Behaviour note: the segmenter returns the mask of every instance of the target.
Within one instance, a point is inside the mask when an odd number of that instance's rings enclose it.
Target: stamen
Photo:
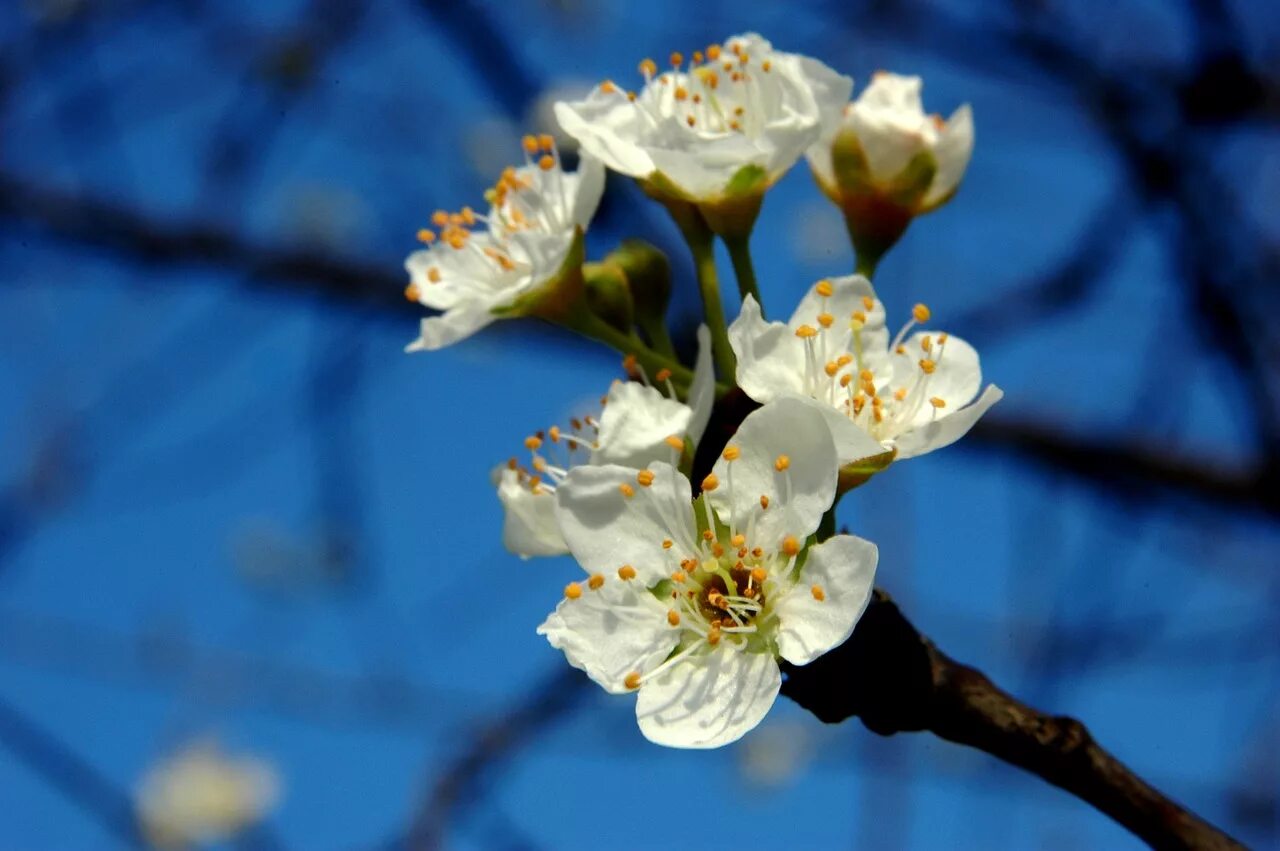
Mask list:
[[[818,282],[815,287],[816,292],[821,296],[826,297],[833,295],[833,287],[829,280],[824,279]]]
[[[928,358],[924,358],[919,361],[920,369],[926,374],[933,374],[936,369],[936,362]]]
[[[785,471],[789,468],[790,464],[789,456],[782,454],[776,458],[774,465],[776,471],[781,472]]]
[[[667,611],[667,620],[671,627],[675,627],[679,625],[681,620],[680,615],[676,610],[672,609]]]
[[[672,435],[665,438],[665,442],[672,448],[678,451],[683,451],[685,445],[682,437],[676,435]]]
[[[768,509],[770,501],[767,495],[762,494],[759,500],[762,510]]]
[[[436,239],[436,235],[432,230],[423,228],[419,230],[416,235],[418,240],[428,245],[432,244]]]
[[[671,549],[675,543],[670,539],[664,539],[662,542],[662,547],[665,549]]]
[[[912,309],[912,315],[916,322],[921,323],[927,322],[931,317],[931,312],[927,306],[922,303],[917,303]]]
[[[638,689],[641,684],[641,674],[637,671],[629,672],[624,679],[624,685],[627,689],[634,690]]]
[[[634,488],[628,483],[619,483],[619,489],[623,496],[627,498],[634,496]]]
[[[602,587],[605,581],[603,574],[596,573],[591,575],[588,581],[588,587],[592,590],[597,590]]]
[[[820,602],[824,601],[826,596],[824,589],[818,584],[813,584],[811,587],[811,593],[814,599]]]
[[[642,470],[637,473],[637,480],[640,485],[646,487],[651,486],[654,480],[655,476],[653,472],[648,470]]]
[[[811,326],[804,324],[795,329],[795,336],[805,339],[815,337],[819,332]]]
[[[564,595],[567,599],[574,600],[579,599],[582,594],[582,589],[580,584],[576,582],[572,582],[565,586]]]
[[[707,492],[714,491],[719,485],[718,477],[714,473],[710,473],[702,480],[702,491]]]
[[[524,441],[524,446],[531,451],[535,451],[541,447],[542,441],[537,435],[528,436]]]
[[[726,447],[721,456],[727,461],[732,461],[738,459],[740,456],[741,452],[739,447],[735,445],[731,445]]]
[[[792,535],[788,535],[783,540],[781,546],[781,551],[789,557],[794,557],[800,552],[800,544],[796,537]]]
[[[936,409],[940,409],[945,408],[946,404],[945,400],[939,397],[932,397],[929,401],[932,406]]]
[[[618,575],[622,580],[627,581],[634,580],[637,574],[635,568],[630,565],[623,565],[618,570]]]

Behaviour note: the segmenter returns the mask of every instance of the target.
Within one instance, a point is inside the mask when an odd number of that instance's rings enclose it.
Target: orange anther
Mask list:
[[[412,301],[417,301],[420,296],[420,290],[415,284],[411,283],[405,287],[404,294],[407,300]]]
[[[536,154],[539,149],[539,144],[537,138],[532,135],[524,135],[521,140],[522,146],[525,152],[531,155]]]
[[[917,303],[912,309],[912,315],[916,322],[923,323],[929,321],[931,316],[931,312],[927,306],[922,303]]]
[[[565,586],[564,595],[567,599],[575,600],[581,597],[582,593],[582,589],[580,584],[576,582],[572,582]]]
[[[624,685],[627,689],[634,690],[640,688],[642,676],[638,671],[629,672],[624,679]]]
[[[678,584],[683,584],[687,579],[687,574],[683,571],[676,571],[671,574],[671,579]]]
[[[531,451],[535,451],[540,448],[542,444],[542,440],[534,434],[524,439],[524,446]]]
[[[670,379],[673,373],[671,369],[663,367],[656,372],[654,377],[655,381],[660,383],[665,382]]]
[[[416,235],[417,239],[425,244],[430,244],[434,242],[436,238],[435,232],[429,229],[424,228],[419,230]]]
[[[826,297],[830,297],[833,293],[833,287],[829,280],[824,279],[818,282],[815,287],[816,292],[821,296]]]
[[[590,576],[588,582],[588,587],[592,590],[597,590],[602,587],[605,581],[603,574],[596,573]]]
[[[654,478],[654,472],[647,470],[642,470],[637,473],[637,482],[642,486],[647,487],[653,484]]]
[[[770,503],[769,496],[762,494],[759,499],[762,510],[767,509]]]
[[[807,338],[811,338],[817,335],[818,331],[811,326],[804,324],[795,329],[795,335],[803,339]]]
[[[775,460],[774,466],[776,471],[781,472],[786,471],[790,465],[789,455],[781,454]]]
[[[936,368],[936,364],[932,359],[924,358],[919,361],[919,365],[922,371],[926,374],[931,374],[935,372]]]
[[[831,327],[834,321],[834,317],[832,314],[823,312],[817,316],[817,320],[822,327],[827,328]]]
[[[814,599],[820,602],[825,600],[826,596],[823,588],[817,584],[813,584],[811,587],[811,593]]]
[[[751,574],[751,578],[754,583],[759,584],[763,583],[767,577],[767,573],[763,568],[757,567],[752,569]]]
[[[427,271],[427,278],[430,283],[438,283],[442,280],[442,275],[437,267],[430,267]]]
[[[946,407],[946,401],[939,397],[933,397],[930,399],[930,403],[934,408],[939,409]]]
[[[784,554],[790,557],[796,556],[800,550],[800,544],[795,536],[788,535],[782,540],[781,549]]]
[[[739,447],[735,445],[730,445],[725,448],[721,456],[727,461],[732,461],[737,459],[741,456],[741,451]]]
[[[680,621],[680,615],[676,610],[672,609],[667,611],[667,620],[670,626],[674,627],[679,625]]]
[[[548,171],[555,167],[555,158],[548,154],[544,154],[538,161],[538,167],[544,171]]]
[[[685,444],[684,440],[682,437],[675,435],[671,435],[664,439],[665,441],[670,447],[679,451],[683,451]]]
[[[706,492],[714,491],[719,486],[718,478],[714,473],[710,473],[702,480],[702,490]]]
[[[662,547],[665,549],[671,549],[673,546],[673,541],[670,539],[664,539],[662,542]]]
[[[635,492],[633,487],[628,483],[620,483],[618,487],[623,496],[628,498],[633,497]]]
[[[637,573],[634,567],[630,565],[623,565],[618,570],[618,574],[621,579],[627,581],[635,579]]]

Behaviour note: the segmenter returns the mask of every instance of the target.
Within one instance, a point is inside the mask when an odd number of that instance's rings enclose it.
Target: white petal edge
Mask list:
[[[767,403],[780,394],[803,393],[804,359],[804,344],[785,323],[777,322],[764,322],[758,302],[749,294],[743,301],[739,315],[728,328],[728,336],[737,360],[736,378],[739,385],[748,396],[758,402]]]
[[[594,464],[615,464],[639,469],[657,460],[670,457],[672,453],[665,441],[671,435],[684,435],[688,430],[692,412],[688,406],[665,396],[655,388],[635,382],[619,382],[611,388],[599,422],[598,447],[591,458]]]
[[[776,660],[769,654],[748,652],[723,644],[713,650],[689,656],[641,686],[636,705],[637,722],[643,735],[654,743],[672,747],[706,749],[730,744],[758,725],[775,702],[781,683],[781,674]]]
[[[552,556],[568,553],[568,548],[559,530],[555,515],[555,497],[550,491],[534,494],[527,484],[521,483],[517,472],[502,466],[498,475],[497,493],[504,510],[503,544],[511,552],[525,559],[536,556]]]
[[[988,386],[976,401],[946,417],[916,428],[899,436],[895,442],[899,460],[920,456],[949,445],[961,439],[993,405],[1003,398],[1003,391],[994,384]]]
[[[792,664],[805,665],[847,640],[871,599],[878,557],[877,545],[856,536],[838,535],[809,549],[799,582],[775,602],[779,622],[778,645],[780,655]],[[817,599],[814,592],[815,585],[821,590],[822,600]]]
[[[704,324],[697,329],[698,349],[695,362],[694,375],[689,391],[688,402],[692,414],[688,427],[688,435],[695,445],[699,444],[705,431],[714,405],[716,384],[712,355],[712,346],[709,328]]]

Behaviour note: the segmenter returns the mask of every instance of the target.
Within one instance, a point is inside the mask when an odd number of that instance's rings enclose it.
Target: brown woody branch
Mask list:
[[[1038,776],[1100,810],[1155,849],[1243,849],[1243,845],[1157,791],[1097,743],[1082,723],[1070,717],[1048,715],[1025,704],[998,688],[986,675],[947,656],[908,621],[888,595],[878,590],[852,637],[845,644],[805,667],[787,666],[783,693],[829,724],[857,716],[873,732],[886,736],[901,732],[929,731],[943,739],[976,748]]]

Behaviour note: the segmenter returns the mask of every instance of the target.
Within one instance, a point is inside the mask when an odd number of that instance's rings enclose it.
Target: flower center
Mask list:
[[[794,332],[805,344],[804,389],[807,395],[836,407],[877,440],[891,440],[909,428],[927,405],[935,419],[946,405],[945,399],[930,394],[931,379],[944,359],[948,335],[943,333],[921,337],[915,368],[908,376],[886,364],[878,376],[868,361],[864,340],[867,317],[878,305],[871,296],[863,296],[861,309],[853,311],[847,320],[848,340],[837,326],[837,318],[825,309],[833,290],[829,281],[820,281],[815,288],[823,303],[823,310],[815,318],[815,325],[802,324]],[[918,304],[912,310],[912,318],[899,331],[889,348],[895,356],[912,356],[903,342],[913,327],[929,320],[931,314],[926,305]]]

